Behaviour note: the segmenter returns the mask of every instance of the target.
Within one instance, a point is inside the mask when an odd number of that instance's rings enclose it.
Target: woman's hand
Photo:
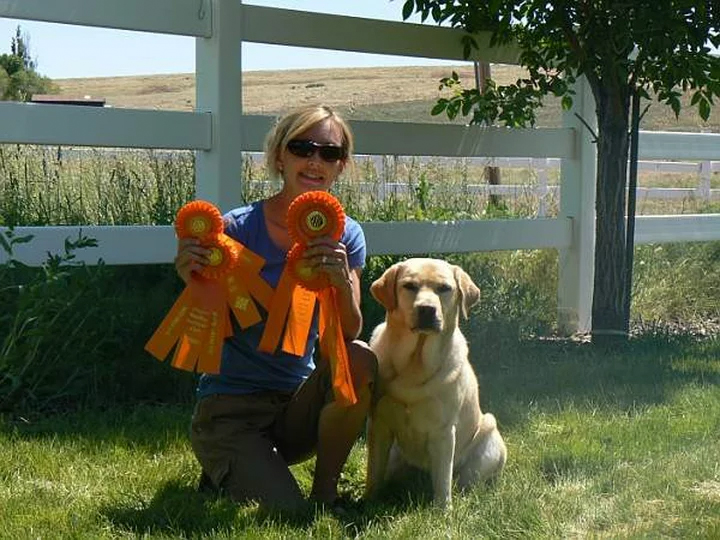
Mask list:
[[[201,246],[200,241],[196,238],[189,237],[178,240],[177,254],[174,261],[177,274],[187,285],[190,281],[192,276],[192,272],[196,271],[200,272],[207,263],[210,250]]]
[[[339,291],[352,291],[353,279],[352,273],[348,265],[347,254],[345,245],[327,236],[316,238],[307,243],[308,247],[304,253],[304,257],[310,266],[327,274],[332,285]]]
[[[344,335],[346,339],[356,339],[362,328],[362,316],[360,308],[361,295],[360,280],[360,268],[350,269],[348,265],[347,254],[345,245],[328,237],[320,237],[310,241],[304,255],[309,265],[327,273],[331,283],[338,292],[338,306]]]

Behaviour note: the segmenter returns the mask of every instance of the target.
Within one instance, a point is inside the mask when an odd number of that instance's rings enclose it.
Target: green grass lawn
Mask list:
[[[103,410],[87,410],[48,417],[5,417],[0,426],[0,538],[440,538],[719,538],[720,526],[720,338],[699,340],[669,336],[637,338],[621,351],[602,352],[585,343],[549,340],[516,341],[491,332],[469,337],[480,381],[482,408],[496,414],[510,451],[506,472],[495,486],[455,495],[454,510],[445,513],[431,507],[427,481],[421,477],[391,486],[380,500],[367,502],[360,499],[364,477],[365,446],[358,442],[341,481],[341,490],[352,499],[342,517],[322,510],[294,519],[264,513],[253,505],[237,507],[224,500],[209,500],[194,491],[199,471],[187,439],[190,405],[151,405]],[[294,469],[304,489],[309,487],[312,462]]]

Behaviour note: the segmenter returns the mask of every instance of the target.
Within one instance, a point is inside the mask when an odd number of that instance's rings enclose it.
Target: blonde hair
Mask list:
[[[336,112],[331,107],[320,105],[312,105],[297,109],[283,116],[269,133],[265,141],[265,159],[270,178],[278,177],[280,172],[277,168],[277,163],[287,143],[301,133],[311,128],[315,125],[327,119],[331,119],[342,130],[342,146],[345,155],[343,159],[346,163],[351,162],[354,148],[354,137],[348,123]]]

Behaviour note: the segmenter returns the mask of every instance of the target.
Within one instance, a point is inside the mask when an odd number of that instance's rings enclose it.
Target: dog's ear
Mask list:
[[[376,280],[371,284],[370,291],[373,297],[388,311],[394,310],[397,306],[397,296],[396,287],[397,277],[400,269],[401,263],[396,263],[389,268]]]
[[[474,283],[468,274],[459,266],[454,266],[453,269],[455,278],[460,296],[460,302],[462,309],[462,314],[465,319],[467,319],[470,311],[470,308],[476,304],[480,297],[480,290]]]

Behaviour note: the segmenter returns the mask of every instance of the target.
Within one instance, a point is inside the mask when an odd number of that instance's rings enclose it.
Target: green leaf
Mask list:
[[[462,106],[462,112],[463,116],[467,116],[470,112],[473,104],[471,100],[468,99],[463,101]]]
[[[672,97],[668,98],[668,102],[676,117],[677,118],[679,117],[681,106],[680,100],[675,96],[670,96]]]
[[[432,107],[431,114],[432,116],[436,116],[444,112],[447,107],[448,103],[448,99],[439,99],[437,103]]]
[[[442,16],[442,12],[440,6],[435,4],[432,8],[432,14],[433,18],[436,22],[440,22]]]
[[[446,111],[449,119],[452,120],[456,117],[459,111],[461,103],[457,100],[454,100],[448,104]]]
[[[12,240],[12,244],[20,244],[29,243],[34,237],[33,233],[28,235],[20,237],[14,237]]]
[[[403,20],[407,20],[413,13],[414,9],[414,0],[407,0],[404,4],[402,10],[402,14]]]
[[[0,246],[8,255],[12,255],[12,251],[11,244],[5,239],[3,235],[0,235]]]
[[[707,121],[710,115],[711,109],[711,105],[708,99],[703,96],[703,99],[699,102],[698,111],[703,121]]]
[[[567,95],[563,96],[561,101],[562,109],[565,110],[569,110],[572,108],[573,100],[571,96],[570,95]]]

